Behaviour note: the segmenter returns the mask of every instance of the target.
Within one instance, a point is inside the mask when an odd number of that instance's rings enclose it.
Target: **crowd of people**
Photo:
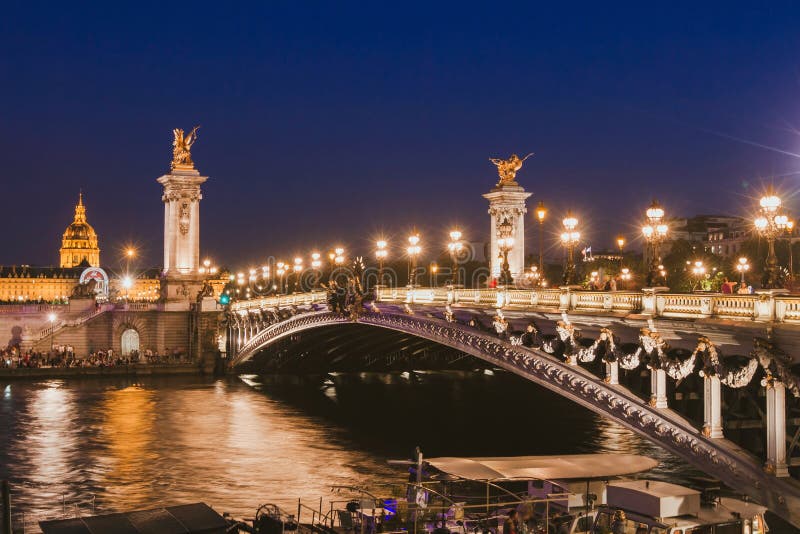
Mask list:
[[[69,345],[57,345],[47,352],[28,350],[21,350],[17,347],[10,347],[0,352],[0,368],[62,368],[85,367],[110,367],[137,364],[172,364],[183,363],[187,360],[185,353],[177,348],[161,354],[156,350],[147,349],[142,353],[134,351],[128,355],[124,356],[110,348],[105,350],[92,351],[88,355],[81,357],[76,355],[73,347]]]

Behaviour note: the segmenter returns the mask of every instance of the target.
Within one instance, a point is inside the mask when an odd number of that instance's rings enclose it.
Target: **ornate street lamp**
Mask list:
[[[344,264],[345,260],[345,256],[344,255],[345,251],[343,247],[338,247],[334,249],[334,253],[333,261],[335,265],[340,266]]]
[[[450,240],[448,244],[448,250],[451,256],[452,262],[452,280],[453,286],[457,286],[459,281],[458,264],[458,256],[463,248],[463,244],[461,240],[462,236],[462,232],[456,229],[451,231],[449,234]]]
[[[513,249],[516,240],[512,237],[513,229],[513,225],[508,218],[504,218],[502,222],[498,226],[498,236],[499,234],[498,245],[502,257],[501,274],[501,283],[504,285],[510,285],[513,281],[510,271],[510,265],[508,259],[509,252]]]
[[[383,276],[384,264],[385,260],[388,255],[387,245],[387,241],[381,239],[376,242],[376,250],[375,254],[378,261],[378,286],[382,285],[383,280]]]
[[[318,286],[321,275],[320,272],[322,264],[321,256],[319,252],[315,251],[311,253],[311,266],[314,278],[312,290]]]
[[[279,292],[282,293],[284,292],[284,276],[288,270],[288,266],[284,262],[280,261],[276,263],[277,270],[276,273],[278,274],[279,280]]]
[[[643,235],[648,245],[650,258],[649,272],[647,277],[646,286],[653,287],[658,279],[660,274],[659,261],[659,246],[666,237],[668,231],[668,227],[663,221],[665,212],[655,199],[646,211],[646,216],[647,222],[642,228]]]
[[[543,236],[543,225],[547,212],[546,208],[542,201],[540,201],[537,206],[536,212],[536,216],[539,223],[539,261],[538,268],[539,272],[543,274],[543,245],[544,241]]]
[[[692,267],[692,273],[697,279],[692,289],[694,290],[700,282],[705,276],[707,271],[702,261],[698,260],[699,261],[695,261]]]
[[[755,228],[759,235],[765,238],[768,244],[768,252],[762,286],[765,289],[777,289],[782,287],[774,245],[776,238],[786,231],[789,225],[789,218],[781,212],[781,200],[770,186],[766,195],[760,199],[760,214],[754,221]]]
[[[627,289],[627,283],[631,278],[630,268],[622,268],[620,277],[622,282],[622,289],[625,290]]]
[[[52,351],[54,347],[54,336],[55,330],[54,326],[57,319],[57,315],[56,314],[52,312],[48,314],[48,319],[50,323],[50,328],[51,332],[50,333],[51,343],[50,350]]]
[[[745,282],[745,273],[749,270],[750,266],[746,257],[740,257],[736,266],[737,271],[739,271],[741,276],[741,285],[744,286]]]
[[[430,270],[432,274],[432,285],[434,288],[437,287],[437,280],[438,266],[435,262],[430,265]]]
[[[578,219],[572,215],[568,210],[566,217],[562,220],[562,224],[565,230],[561,235],[561,240],[567,251],[567,260],[564,271],[563,280],[565,285],[570,285],[574,284],[575,271],[574,254],[574,248],[578,243],[580,239],[580,233],[576,229],[578,225]]]
[[[624,249],[624,248],[626,241],[624,237],[622,236],[618,236],[616,240],[617,245],[619,251],[622,256]]]
[[[421,246],[419,245],[420,237],[416,231],[408,237],[409,246],[407,248],[407,252],[409,259],[409,284],[413,290],[416,284],[416,265],[417,257],[421,251]]]

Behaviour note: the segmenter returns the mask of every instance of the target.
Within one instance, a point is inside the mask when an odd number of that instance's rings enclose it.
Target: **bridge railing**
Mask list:
[[[325,303],[327,294],[323,291],[311,291],[311,292],[288,294],[290,295],[279,295],[263,297],[259,297],[247,300],[240,300],[235,302],[231,305],[231,309],[235,311],[244,311],[253,309],[276,308],[291,306],[312,305],[310,304]]]
[[[640,291],[588,291],[571,287],[524,289],[469,289],[446,287],[380,287],[377,291],[378,301],[426,304],[459,304],[465,306],[488,306],[498,308],[529,308],[553,311],[599,313],[633,313],[656,317],[697,319],[702,318],[714,318],[766,322],[774,321],[800,324],[800,296],[795,296],[776,291],[765,291],[750,295],[701,293],[690,294],[670,293],[661,288],[647,288]]]
[[[701,318],[713,318],[765,322],[773,321],[800,324],[800,297],[775,291],[766,291],[751,295],[700,293],[690,294],[670,293],[658,288],[646,288],[640,291],[588,291],[571,287],[522,289],[473,289],[445,287],[381,287],[376,290],[377,301],[417,304],[455,304],[467,306],[522,309],[539,309],[546,311],[627,314],[632,313],[655,317],[696,319]],[[280,295],[237,301],[231,305],[233,310],[242,311],[257,309],[320,304],[327,300],[324,290],[286,295]]]

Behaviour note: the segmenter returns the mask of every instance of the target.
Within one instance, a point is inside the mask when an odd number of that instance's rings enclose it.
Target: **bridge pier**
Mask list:
[[[783,383],[772,378],[766,378],[761,382],[766,388],[767,420],[767,460],[764,469],[778,477],[789,477],[786,454],[786,421],[785,388]]]
[[[666,372],[662,369],[651,369],[651,397],[649,403],[653,408],[668,408]]]
[[[707,437],[715,439],[724,437],[722,425],[721,404],[721,390],[720,379],[716,376],[704,376],[704,424],[702,432]]]
[[[615,360],[615,361],[609,363],[605,363],[605,372],[606,370],[605,382],[611,385],[619,385],[619,362]]]

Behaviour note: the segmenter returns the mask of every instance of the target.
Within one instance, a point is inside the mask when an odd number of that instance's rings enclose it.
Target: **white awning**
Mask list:
[[[500,457],[468,458],[450,457],[430,458],[425,460],[439,471],[465,479],[494,481],[501,480],[554,480],[603,478],[634,474],[652,469],[660,463],[646,456],[626,454],[584,454],[578,455]]]

